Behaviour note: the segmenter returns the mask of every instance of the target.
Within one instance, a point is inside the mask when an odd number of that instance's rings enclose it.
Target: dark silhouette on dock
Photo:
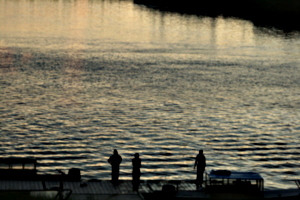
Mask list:
[[[135,153],[134,158],[132,160],[132,167],[133,165],[132,173],[132,179],[133,191],[138,191],[139,186],[140,182],[140,178],[141,172],[140,173],[141,163],[141,159],[139,158],[139,154],[137,153]]]
[[[199,150],[199,154],[197,155],[195,160],[194,169],[195,169],[197,165],[197,173],[196,184],[197,188],[202,185],[203,181],[203,174],[205,170],[206,164],[206,159],[203,153],[203,150]]]
[[[114,152],[113,154],[108,160],[109,164],[110,163],[112,167],[112,178],[111,180],[114,185],[118,185],[119,179],[119,171],[120,165],[122,161],[122,157],[119,155],[117,150],[115,149],[114,148]]]

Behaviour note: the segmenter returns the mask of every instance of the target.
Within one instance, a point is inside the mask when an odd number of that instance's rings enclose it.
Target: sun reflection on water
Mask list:
[[[80,167],[85,178],[109,179],[110,167],[106,160],[114,148],[118,149],[124,160],[122,164],[122,178],[129,179],[131,175],[131,159],[134,153],[139,152],[143,160],[143,167],[142,171],[144,179],[195,179],[195,173],[192,169],[195,155],[199,149],[203,148],[207,157],[208,169],[225,168],[231,170],[262,172],[268,188],[292,187],[283,180],[299,177],[299,103],[299,37],[287,38],[280,35],[267,33],[256,27],[249,21],[220,17],[214,18],[162,12],[135,5],[129,1],[50,1],[10,1],[0,0],[0,85],[1,89],[0,102],[1,143],[0,150],[4,156],[35,156],[39,158],[39,173],[51,173],[55,167],[66,170],[72,167]]]

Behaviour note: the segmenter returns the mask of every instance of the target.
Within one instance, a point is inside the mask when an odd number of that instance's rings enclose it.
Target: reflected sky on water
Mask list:
[[[0,98],[1,152],[2,156],[34,156],[40,158],[38,170],[42,173],[51,173],[57,168],[66,170],[72,167],[81,168],[84,178],[110,179],[110,167],[106,161],[114,148],[118,149],[124,160],[121,170],[121,178],[131,179],[131,159],[134,153],[139,152],[143,160],[142,179],[195,179],[195,173],[192,169],[195,156],[201,147],[207,157],[208,169],[222,169],[260,172],[265,179],[267,188],[282,188],[293,187],[292,183],[285,183],[286,179],[299,179],[299,94],[300,38],[298,32],[286,34],[276,29],[255,27],[250,21],[220,17],[215,18],[156,11],[129,1],[47,0],[0,0],[0,80],[1,94]]]

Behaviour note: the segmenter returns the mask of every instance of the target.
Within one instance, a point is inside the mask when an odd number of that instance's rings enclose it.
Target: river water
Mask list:
[[[300,34],[296,32],[287,34],[273,28],[257,28],[249,21],[233,18],[197,16],[163,12],[135,4],[131,1],[103,0],[0,0],[0,129],[0,151],[2,157],[38,157],[38,173],[55,173],[55,169],[67,170],[73,167],[80,168],[83,179],[110,179],[110,167],[106,160],[116,148],[123,157],[120,178],[131,179],[131,160],[136,152],[140,153],[142,160],[142,179],[194,179],[196,175],[193,169],[194,159],[199,149],[203,149],[207,159],[207,170],[221,169],[258,172],[264,177],[266,189],[296,187],[287,179],[300,179],[300,170]]]

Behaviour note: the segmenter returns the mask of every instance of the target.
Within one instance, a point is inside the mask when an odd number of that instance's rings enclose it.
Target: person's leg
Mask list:
[[[119,172],[119,167],[117,166],[113,166],[112,169],[112,183],[114,184],[118,184]]]

